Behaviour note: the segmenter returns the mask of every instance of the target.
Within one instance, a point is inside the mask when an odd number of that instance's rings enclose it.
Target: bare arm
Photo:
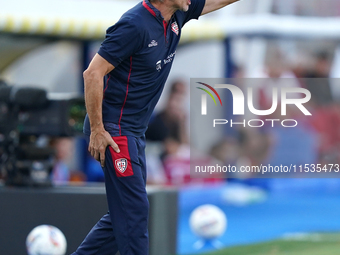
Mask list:
[[[224,7],[235,2],[236,2],[240,0],[206,0],[206,2],[202,12],[201,15],[208,14],[206,13],[212,12],[219,9]]]
[[[105,156],[105,150],[108,145],[112,146],[115,151],[119,153],[119,149],[117,145],[113,140],[108,132],[104,128],[102,117],[103,84],[103,77],[115,68],[112,65],[99,55],[97,53],[92,60],[87,70],[83,73],[85,88],[85,99],[86,107],[88,115],[90,122],[91,133],[89,145],[88,149],[91,154],[96,160],[100,161],[101,165],[104,166]]]

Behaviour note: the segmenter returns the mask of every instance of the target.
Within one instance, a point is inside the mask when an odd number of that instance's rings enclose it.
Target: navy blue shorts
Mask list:
[[[105,125],[105,129],[109,132],[120,149],[120,153],[116,153],[110,146],[106,148],[105,157],[105,165],[103,169],[105,174],[105,183],[109,212],[100,219],[92,229],[78,248],[74,255],[114,255],[119,251],[121,255],[147,255],[149,246],[148,241],[148,222],[149,204],[145,187],[146,183],[145,141],[145,137],[123,136],[118,136],[119,129],[117,125],[113,124]]]

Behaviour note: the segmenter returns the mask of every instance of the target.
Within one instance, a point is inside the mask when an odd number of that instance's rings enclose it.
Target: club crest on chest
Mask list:
[[[179,30],[177,22],[173,22],[171,25],[171,28],[174,33],[178,36],[179,32]]]

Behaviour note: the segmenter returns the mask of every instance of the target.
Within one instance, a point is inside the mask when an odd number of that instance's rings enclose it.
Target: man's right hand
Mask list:
[[[110,134],[104,129],[99,129],[101,130],[97,130],[91,131],[91,132],[88,150],[90,153],[96,160],[100,162],[102,167],[104,167],[105,161],[105,153],[107,146],[111,146],[118,154],[120,151],[118,145],[116,144]]]
[[[90,122],[91,128],[91,133],[89,145],[88,150],[95,159],[101,163],[102,167],[104,167],[105,159],[105,151],[107,146],[111,146],[118,154],[120,152],[118,146],[113,140],[109,133],[103,128],[102,113],[103,89],[103,77],[114,69],[115,67],[97,53],[92,60],[88,68],[83,72],[84,80],[84,89],[86,108]]]

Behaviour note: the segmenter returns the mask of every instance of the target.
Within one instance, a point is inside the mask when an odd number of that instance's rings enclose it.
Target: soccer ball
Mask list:
[[[67,243],[64,234],[57,228],[53,226],[49,225],[41,225],[36,227],[31,231],[27,237],[26,242],[26,246],[28,255],[64,255],[66,252]]]
[[[190,215],[189,223],[192,231],[198,236],[205,239],[212,239],[216,238],[220,236],[225,232],[227,224],[227,219],[225,213],[218,207],[214,205],[209,204],[205,204],[196,208]]]

